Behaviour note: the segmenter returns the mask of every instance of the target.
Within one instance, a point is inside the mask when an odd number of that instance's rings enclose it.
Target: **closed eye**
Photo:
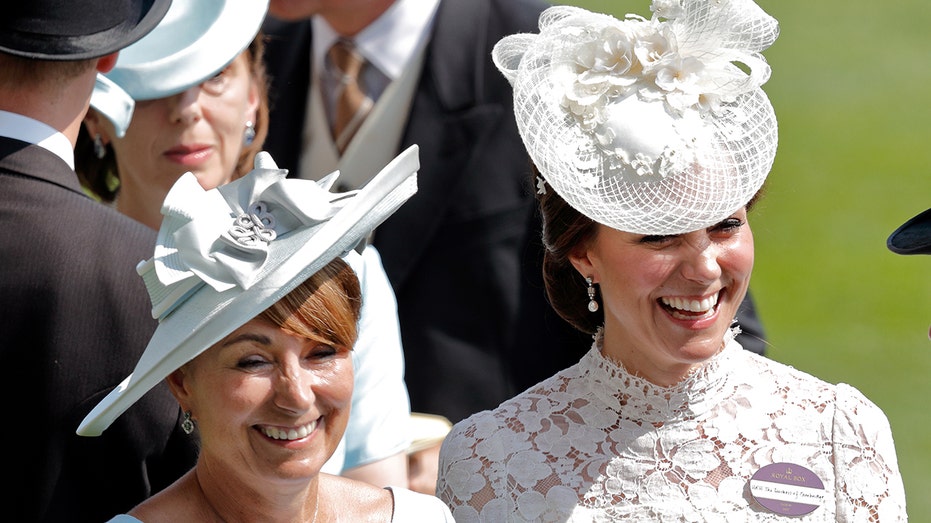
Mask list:
[[[744,225],[744,221],[738,218],[734,217],[730,217],[722,221],[715,225],[711,228],[711,232],[716,232],[729,233],[734,232],[738,229]]]
[[[331,358],[339,353],[339,349],[331,345],[327,344],[318,344],[311,350],[308,357],[311,359],[320,360]]]
[[[676,235],[647,235],[640,238],[639,243],[646,244],[657,245],[661,245],[667,243],[671,241],[677,237]]]

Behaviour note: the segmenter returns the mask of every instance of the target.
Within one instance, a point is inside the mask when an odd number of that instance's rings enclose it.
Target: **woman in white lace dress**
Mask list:
[[[541,16],[539,34],[514,35],[499,42],[492,57],[514,88],[516,120],[538,174],[537,187],[544,223],[544,274],[552,306],[569,322],[594,336],[593,346],[581,361],[490,411],[481,412],[457,424],[443,445],[437,491],[460,523],[476,521],[905,521],[904,492],[888,420],[880,409],[850,385],[834,385],[742,349],[734,339],[736,310],[748,287],[754,258],[753,236],[746,216],[773,163],[777,140],[776,118],[762,87],[771,72],[761,53],[778,35],[778,23],[749,0],[655,0],[652,19],[630,16],[621,20],[571,7],[552,7]]]

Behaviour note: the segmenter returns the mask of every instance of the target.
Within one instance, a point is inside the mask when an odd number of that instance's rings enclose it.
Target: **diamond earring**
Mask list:
[[[195,428],[195,424],[192,419],[192,415],[190,411],[186,411],[183,415],[183,419],[181,423],[181,427],[184,432],[189,435],[193,432]]]
[[[243,139],[244,146],[248,146],[252,144],[255,138],[256,134],[255,126],[252,121],[246,121]]]
[[[106,156],[107,150],[105,145],[103,144],[102,139],[100,134],[96,134],[93,139],[93,148],[94,154],[97,159],[102,159]]]
[[[587,289],[587,293],[589,300],[588,306],[588,310],[593,313],[598,311],[599,305],[595,298],[596,291],[594,287],[593,280],[591,277],[586,277]]]

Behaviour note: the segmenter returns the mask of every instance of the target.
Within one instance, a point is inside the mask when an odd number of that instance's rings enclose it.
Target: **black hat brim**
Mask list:
[[[3,13],[8,7],[0,8],[0,18],[6,18],[0,24],[0,51],[17,56],[33,59],[63,61],[99,58],[123,49],[141,38],[150,31],[161,21],[171,4],[171,0],[132,0],[117,10],[110,1],[72,1],[46,0],[21,9],[12,9],[12,13]],[[90,18],[104,27],[92,29],[87,28]],[[99,22],[101,12],[110,12],[111,20]],[[27,0],[11,0],[18,3]],[[48,13],[54,9],[54,16]]]
[[[895,253],[907,255],[916,254],[931,254],[931,209],[929,209],[912,218],[903,224],[891,234],[887,240],[887,245],[888,249]]]

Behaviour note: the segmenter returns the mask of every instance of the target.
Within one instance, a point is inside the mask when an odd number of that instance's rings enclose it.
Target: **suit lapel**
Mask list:
[[[401,150],[412,144],[419,144],[421,166],[418,182],[418,192],[381,226],[376,235],[376,245],[382,256],[384,266],[395,289],[399,290],[438,231],[462,178],[468,174],[470,159],[483,153],[481,141],[504,115],[504,107],[497,103],[484,103],[481,89],[487,69],[481,60],[490,60],[490,49],[475,45],[474,31],[487,25],[481,20],[488,15],[488,3],[484,0],[443,0],[440,4],[417,90],[402,142]]]
[[[413,144],[419,144],[421,165],[417,193],[378,229],[375,240],[388,275],[396,291],[401,288],[423,253],[437,233],[462,178],[468,174],[471,159],[484,154],[481,141],[505,114],[505,107],[497,101],[487,101],[482,88],[487,82],[486,74],[497,73],[490,61],[490,46],[485,30],[490,9],[488,0],[441,0],[412,105],[411,116],[406,125],[400,151]],[[295,172],[298,168],[309,85],[311,22],[283,23],[270,18],[263,27],[268,39],[265,56],[271,70],[279,76],[272,78],[271,99],[274,113],[267,148],[278,164]],[[475,30],[484,31],[476,40]]]
[[[266,141],[266,149],[280,166],[289,169],[292,176],[297,176],[298,172],[307,104],[307,97],[310,86],[310,59],[311,25],[310,21],[291,23],[278,21],[269,16],[263,26],[263,31],[266,35],[267,41],[264,55],[268,71],[276,76],[270,77],[269,101],[272,121]]]

